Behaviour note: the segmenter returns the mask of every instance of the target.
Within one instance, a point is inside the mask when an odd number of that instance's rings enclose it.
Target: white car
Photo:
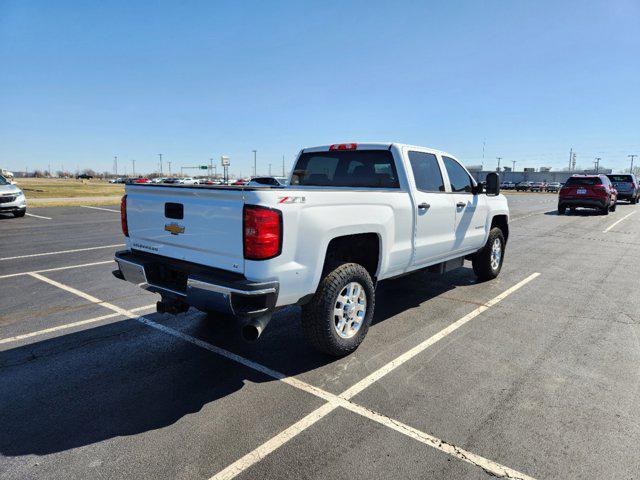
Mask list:
[[[394,143],[349,143],[303,149],[298,156],[288,186],[283,188],[261,187],[202,187],[191,189],[128,185],[122,204],[122,221],[127,248],[114,255],[119,267],[113,275],[160,294],[159,312],[179,313],[192,306],[206,312],[221,312],[238,316],[243,336],[250,341],[258,338],[276,309],[294,304],[302,306],[302,326],[308,342],[321,351],[338,357],[354,351],[365,337],[374,314],[376,282],[426,268],[440,273],[462,266],[465,258],[471,259],[475,275],[482,280],[494,279],[500,272],[509,231],[509,212],[506,198],[500,194],[498,174],[488,174],[486,191],[451,154],[427,148]]]
[[[195,179],[190,177],[186,177],[188,178],[183,178],[179,179],[179,184],[188,185],[194,185],[198,184],[198,180]]]
[[[0,175],[0,213],[11,213],[15,217],[25,217],[27,205],[25,196],[22,190],[4,177]]]
[[[265,177],[254,177],[249,181],[248,186],[270,186],[281,187],[286,185],[287,181],[286,177],[267,176]]]

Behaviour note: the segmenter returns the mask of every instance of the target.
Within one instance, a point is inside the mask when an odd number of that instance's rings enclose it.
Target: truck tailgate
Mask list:
[[[244,274],[242,218],[243,218],[244,194],[241,189],[222,189],[191,187],[171,187],[143,185],[139,186],[127,186],[127,216],[130,244],[130,248],[172,258],[223,269]]]

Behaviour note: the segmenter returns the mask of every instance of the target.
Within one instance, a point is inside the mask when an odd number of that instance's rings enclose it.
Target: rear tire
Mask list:
[[[558,208],[558,214],[560,215],[564,215],[566,211],[566,206],[562,205],[559,205]]]
[[[616,205],[618,205],[614,202],[610,207],[609,209],[611,212],[615,212],[616,210]]]
[[[608,215],[609,213],[609,207],[603,207],[605,208],[601,209],[601,213],[604,215]]]
[[[368,272],[363,266],[353,263],[345,263],[337,266],[322,279],[316,292],[310,301],[302,307],[302,325],[304,334],[307,340],[316,350],[332,356],[339,357],[345,356],[356,350],[365,337],[373,317],[375,302],[375,294],[373,282]]]
[[[483,281],[495,279],[500,272],[504,258],[505,244],[504,236],[501,229],[495,227],[490,231],[488,239],[484,247],[473,256],[472,263],[474,272],[479,280]]]

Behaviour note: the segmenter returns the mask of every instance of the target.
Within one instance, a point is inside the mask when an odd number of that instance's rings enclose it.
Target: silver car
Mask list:
[[[4,177],[0,175],[0,213],[12,213],[16,217],[24,217],[26,210],[26,199],[22,190],[10,182]]]

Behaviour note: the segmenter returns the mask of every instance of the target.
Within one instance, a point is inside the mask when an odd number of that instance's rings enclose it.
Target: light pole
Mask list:
[[[132,159],[132,176],[135,177],[135,159]]]
[[[254,155],[254,177],[257,176],[257,150],[252,150],[252,151]]]
[[[268,172],[269,176],[271,176],[271,165],[273,164],[269,163],[269,174]]]
[[[283,153],[282,160],[282,176],[285,177],[285,156]]]
[[[159,160],[160,176],[162,176],[163,172],[162,154],[163,153],[159,153],[158,156],[159,156]]]
[[[602,157],[596,157],[594,163],[595,169],[595,173],[598,174],[599,170],[599,165],[601,158]]]
[[[500,164],[502,157],[496,157],[498,162],[497,165],[497,172],[501,171],[500,170]]]
[[[117,177],[118,173],[118,159],[117,155],[115,156],[114,157],[114,166],[115,174]]]
[[[632,154],[627,156],[631,159],[630,166],[630,172],[628,173],[632,174],[633,172],[633,168],[634,158],[638,156],[636,154]]]

